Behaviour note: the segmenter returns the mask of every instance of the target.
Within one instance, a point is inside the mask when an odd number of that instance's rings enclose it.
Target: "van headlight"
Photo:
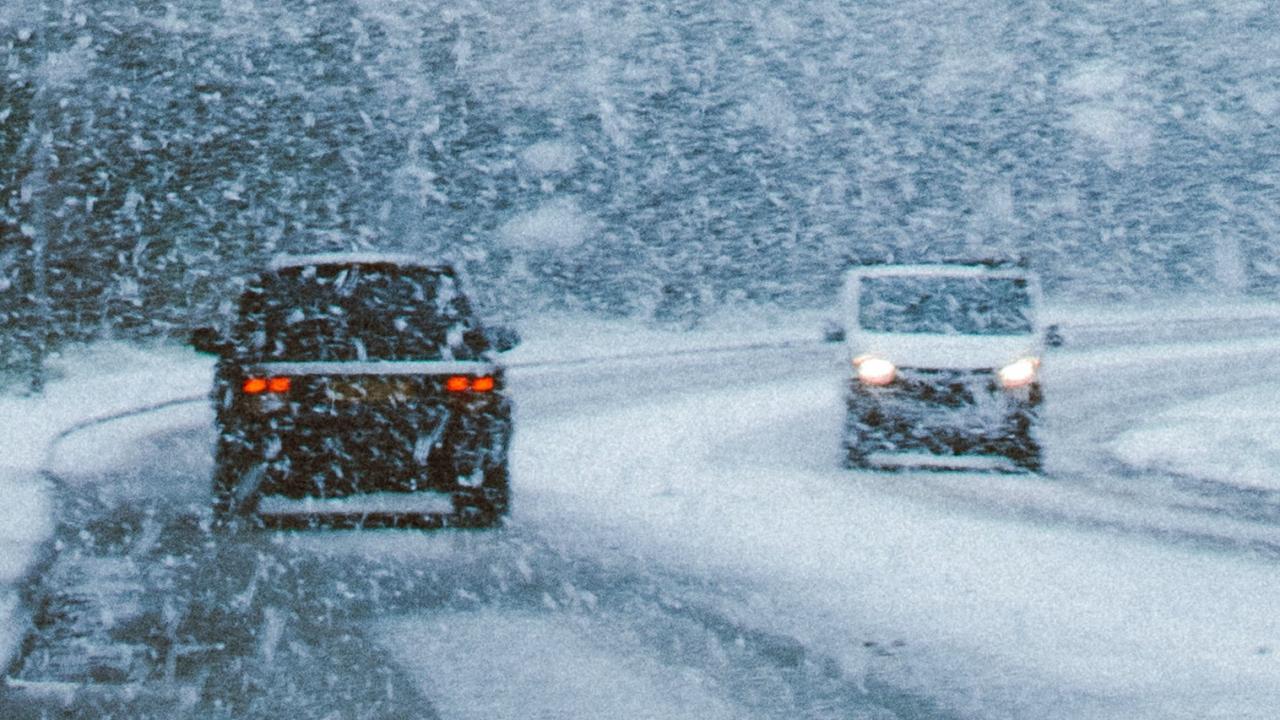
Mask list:
[[[1005,389],[1014,389],[1024,387],[1031,384],[1036,380],[1040,363],[1039,358],[1030,357],[1020,359],[1001,368],[998,372],[1001,384]]]
[[[859,380],[864,384],[874,386],[887,386],[895,380],[897,368],[893,363],[883,358],[865,355],[857,357],[853,361]]]

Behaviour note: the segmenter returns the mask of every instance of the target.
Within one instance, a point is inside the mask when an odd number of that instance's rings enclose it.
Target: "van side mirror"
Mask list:
[[[846,338],[846,330],[842,325],[833,320],[828,320],[823,323],[822,332],[823,342],[830,343],[835,343],[844,342]]]
[[[497,352],[505,352],[514,348],[520,344],[521,338],[517,330],[509,326],[493,326],[486,329],[485,333],[490,346]]]
[[[1063,346],[1065,343],[1065,339],[1058,324],[1051,324],[1046,329],[1044,337],[1044,342],[1047,347],[1056,348]]]
[[[216,329],[212,327],[201,327],[193,330],[189,338],[189,343],[197,352],[216,355],[226,355],[231,348],[231,343]]]

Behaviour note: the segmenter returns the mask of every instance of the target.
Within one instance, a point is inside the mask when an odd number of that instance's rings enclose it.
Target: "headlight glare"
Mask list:
[[[896,366],[891,362],[882,358],[873,356],[861,356],[853,360],[859,379],[863,384],[875,386],[884,386],[892,383],[896,376]]]
[[[1036,380],[1038,369],[1040,362],[1038,358],[1022,358],[1000,369],[998,373],[1002,386],[1007,389],[1013,389],[1028,386]]]

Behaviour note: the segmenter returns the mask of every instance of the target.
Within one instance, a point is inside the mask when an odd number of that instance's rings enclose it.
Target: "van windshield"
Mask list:
[[[241,299],[240,316],[235,335],[240,351],[257,361],[475,360],[484,349],[476,344],[475,321],[454,276],[440,269],[378,264],[302,266],[265,274],[250,284]]]
[[[861,329],[874,332],[957,335],[1007,335],[1032,333],[1034,320],[1031,296],[1026,278],[904,275],[865,277],[860,280],[858,320]]]

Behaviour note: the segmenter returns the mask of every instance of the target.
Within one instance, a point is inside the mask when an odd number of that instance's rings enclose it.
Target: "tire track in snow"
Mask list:
[[[7,718],[40,717],[227,718],[327,717],[336,702],[353,709],[346,717],[435,719],[431,705],[370,643],[331,616],[290,612],[288,595],[263,590],[279,555],[263,538],[219,536],[209,530],[206,517],[163,496],[159,501],[108,499],[84,492],[85,483],[52,476],[61,501],[55,543],[58,552],[27,592],[34,611],[31,629],[0,693],[0,714]],[[109,486],[117,479],[107,475],[95,484]]]

